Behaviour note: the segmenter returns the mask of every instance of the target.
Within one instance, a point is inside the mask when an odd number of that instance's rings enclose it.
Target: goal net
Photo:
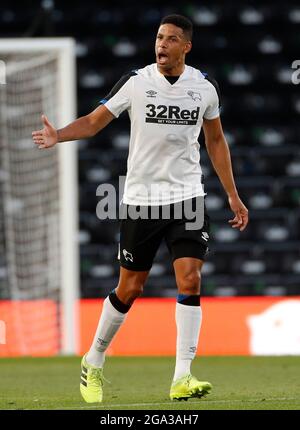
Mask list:
[[[5,327],[5,338],[0,343],[0,355],[49,355],[76,352],[77,327],[76,304],[78,296],[77,201],[76,143],[66,143],[47,150],[39,150],[32,142],[31,131],[42,128],[41,114],[45,113],[53,124],[60,127],[73,120],[75,116],[75,72],[74,43],[72,39],[1,39],[0,44],[0,57],[2,68],[0,87],[0,321]]]

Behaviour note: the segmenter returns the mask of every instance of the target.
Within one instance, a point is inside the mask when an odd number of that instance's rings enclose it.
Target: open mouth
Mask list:
[[[158,57],[158,61],[161,65],[162,64],[166,63],[168,59],[168,55],[164,53],[159,53],[157,57]]]

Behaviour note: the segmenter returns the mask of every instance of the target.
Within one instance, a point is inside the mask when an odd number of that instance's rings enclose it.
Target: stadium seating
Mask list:
[[[300,275],[300,127],[299,123],[300,105],[300,85],[293,85],[291,78],[293,61],[299,58],[300,6],[289,2],[271,4],[264,0],[254,6],[241,2],[204,1],[200,7],[196,1],[176,7],[177,2],[145,2],[139,5],[117,1],[111,3],[93,0],[86,5],[81,2],[72,2],[72,6],[62,2],[36,2],[36,8],[27,8],[22,1],[1,1],[0,35],[4,37],[27,36],[74,36],[77,42],[78,86],[78,114],[83,115],[93,109],[124,73],[154,61],[153,48],[157,23],[164,14],[181,13],[190,16],[195,24],[193,50],[187,58],[187,63],[199,68],[216,78],[221,89],[223,126],[230,147],[236,179],[241,196],[249,208],[250,220],[248,228],[242,233],[230,228],[227,222],[232,216],[223,191],[211,165],[201,136],[201,162],[205,176],[206,203],[211,219],[212,239],[208,261],[204,268],[202,294],[215,296],[250,295],[299,295]],[[79,143],[81,288],[82,297],[103,297],[118,284],[117,246],[118,238],[118,221],[98,220],[96,216],[97,197],[96,188],[102,182],[118,183],[118,175],[125,175],[129,132],[128,116],[124,114],[95,138]],[[156,256],[155,263],[145,289],[144,296],[172,296],[177,292],[170,259],[164,244]]]

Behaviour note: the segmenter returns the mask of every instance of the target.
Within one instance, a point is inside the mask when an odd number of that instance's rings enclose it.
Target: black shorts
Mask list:
[[[126,219],[120,219],[120,234],[119,253],[118,257],[121,266],[129,270],[140,271],[147,271],[151,269],[154,258],[159,247],[163,239],[165,240],[173,261],[178,258],[187,257],[191,257],[203,260],[208,252],[209,228],[209,218],[204,205],[204,221],[201,229],[191,230],[186,228],[186,223],[192,223],[193,219],[185,217],[184,210],[181,219],[174,218],[174,204],[169,205],[171,215],[169,219],[163,219],[162,214],[162,206],[159,207],[159,219],[152,219],[148,215],[148,219],[131,219],[128,214],[131,206],[123,204],[121,210],[126,212]],[[196,198],[189,200],[195,209]],[[142,207],[147,209],[149,215],[151,208],[151,207]],[[136,206],[133,208],[140,208],[140,206]]]

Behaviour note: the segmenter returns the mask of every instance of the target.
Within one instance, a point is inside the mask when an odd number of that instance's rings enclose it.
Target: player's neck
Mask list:
[[[185,64],[184,63],[169,69],[163,68],[158,65],[157,64],[158,70],[159,72],[165,76],[172,76],[177,77],[181,75],[184,71],[185,67]]]

